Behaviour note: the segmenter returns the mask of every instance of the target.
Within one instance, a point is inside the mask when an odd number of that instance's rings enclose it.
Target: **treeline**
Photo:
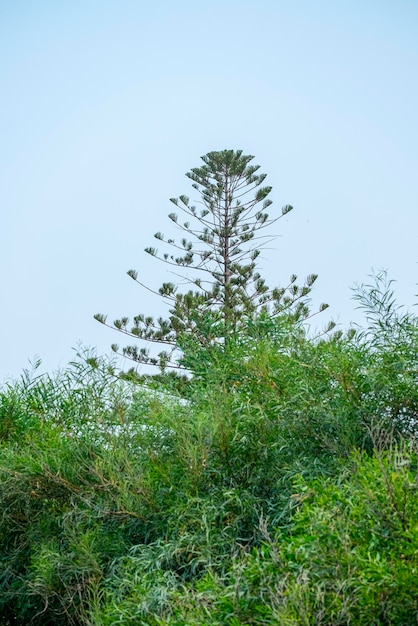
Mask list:
[[[369,322],[365,329],[313,338],[305,324],[286,314],[273,319],[260,315],[248,321],[245,329],[224,347],[214,345],[198,373],[180,385],[174,376],[140,385],[116,378],[111,364],[87,353],[58,375],[37,377],[26,372],[21,380],[5,386],[0,396],[1,426],[0,471],[1,524],[0,531],[0,613],[3,624],[174,625],[302,624],[413,625],[417,619],[418,516],[416,431],[418,412],[418,319],[397,309],[383,276],[359,295]],[[201,358],[200,352],[187,354],[190,360]]]

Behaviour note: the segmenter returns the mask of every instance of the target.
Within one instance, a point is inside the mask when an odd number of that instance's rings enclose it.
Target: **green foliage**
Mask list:
[[[113,364],[88,351],[54,376],[25,372],[19,381],[8,383],[0,393],[0,623],[108,626],[115,624],[179,625],[302,624],[408,625],[416,622],[418,603],[415,587],[418,547],[416,422],[417,320],[394,307],[390,285],[378,277],[375,285],[359,289],[360,304],[367,306],[368,328],[344,333],[326,332],[315,338],[296,309],[284,311],[272,318],[267,312],[247,317],[226,347],[217,342],[203,348],[192,336],[184,336],[180,345],[185,365],[196,374],[180,385],[177,377],[122,379],[115,375]]]
[[[313,624],[334,625],[351,623],[367,626],[386,624],[415,624],[418,610],[418,596],[416,585],[418,534],[417,463],[416,454],[408,445],[391,453],[380,453],[372,458],[361,455],[354,456],[352,468],[339,478],[308,480],[298,477],[291,497],[295,512],[290,530],[277,530],[271,535],[271,521],[260,514],[257,526],[264,542],[249,550],[242,545],[231,558],[228,570],[221,572],[212,567],[202,575],[179,585],[163,558],[173,559],[173,545],[158,546],[153,554],[146,551],[130,556],[114,574],[101,617],[104,623],[187,624],[282,624],[286,625]]]
[[[364,625],[417,623],[418,597],[415,582],[417,562],[417,538],[416,527],[418,516],[416,491],[418,487],[415,455],[403,447],[402,454],[384,454],[373,458],[357,457],[352,471],[339,479],[298,480],[292,497],[297,508],[290,534],[270,536],[267,520],[259,520],[265,535],[265,544],[235,560],[227,577],[207,576],[194,591],[188,586],[185,604],[192,615],[186,621],[191,624],[232,623],[300,625],[317,624],[332,625],[352,623]]]
[[[353,623],[361,625],[384,624],[415,624],[418,610],[418,595],[415,582],[417,567],[418,541],[417,526],[418,514],[416,453],[408,445],[389,453],[378,453],[372,458],[356,455],[351,473],[338,480],[297,481],[293,497],[299,509],[294,518],[291,536],[284,543],[278,539],[267,541],[265,551],[256,551],[250,558],[251,566],[242,570],[241,576],[246,577],[252,571],[259,585],[260,569],[265,568],[264,576],[272,593],[275,586],[282,587],[282,602],[271,602],[272,614],[277,623],[290,624],[306,623],[341,624]]]
[[[147,348],[135,345],[122,348],[122,354],[135,362],[159,366],[163,372],[170,367],[185,366],[188,359],[177,360],[179,348],[191,343],[197,348],[210,351],[215,344],[221,350],[226,349],[230,340],[255,313],[266,312],[272,317],[290,310],[299,317],[307,317],[310,312],[305,301],[317,277],[314,273],[309,275],[302,287],[296,286],[297,276],[292,275],[287,287],[270,289],[256,267],[261,252],[270,239],[261,232],[293,209],[287,204],[276,217],[270,219],[266,210],[273,202],[268,198],[272,187],[261,187],[267,175],[258,173],[259,166],[250,164],[254,157],[242,154],[241,150],[224,150],[219,152],[211,152],[202,157],[203,165],[186,173],[199,197],[195,207],[185,195],[170,199],[180,213],[170,213],[169,218],[181,232],[180,242],[157,231],[155,238],[174,251],[160,254],[155,247],[145,248],[147,253],[176,268],[177,283],[164,283],[157,292],[170,307],[169,319],[157,318],[140,314],[133,318],[132,324],[127,316],[114,321],[112,327],[128,337],[161,344],[165,349],[156,356],[151,356]],[[178,281],[191,285],[185,294],[178,290]],[[144,288],[135,270],[129,270],[128,275]],[[98,313],[94,318],[107,326],[107,316]],[[118,353],[120,347],[115,343],[111,348]]]
[[[359,337],[367,348],[369,356],[365,371],[369,384],[367,396],[367,409],[381,420],[385,419],[388,429],[394,428],[409,436],[414,436],[417,427],[418,409],[418,318],[404,311],[403,307],[397,305],[392,286],[385,273],[382,272],[375,276],[372,284],[359,286],[355,293],[355,297],[366,314],[368,325]]]

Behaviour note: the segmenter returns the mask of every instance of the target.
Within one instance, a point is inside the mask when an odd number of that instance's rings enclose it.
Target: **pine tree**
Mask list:
[[[178,348],[188,340],[203,348],[215,345],[227,347],[229,338],[235,333],[239,333],[243,323],[256,313],[265,313],[272,317],[289,310],[298,319],[308,316],[309,312],[306,299],[317,276],[310,274],[301,288],[296,285],[297,276],[292,275],[286,288],[269,288],[257,269],[257,258],[271,237],[264,234],[265,230],[293,209],[290,205],[283,206],[280,216],[270,218],[266,210],[273,203],[268,197],[272,188],[263,184],[267,174],[259,174],[259,165],[249,165],[254,156],[243,155],[242,151],[224,150],[219,152],[211,152],[202,157],[203,165],[186,173],[199,198],[194,206],[186,195],[170,199],[177,210],[168,215],[182,235],[179,240],[166,237],[159,231],[153,236],[169,250],[160,254],[156,247],[145,248],[147,253],[176,268],[179,279],[186,280],[190,287],[185,293],[180,292],[176,283],[168,282],[163,284],[157,293],[170,305],[169,317],[156,319],[140,314],[133,318],[133,325],[126,316],[114,321],[113,326],[108,324],[103,314],[94,315],[98,321],[114,328],[130,337],[167,346],[158,356],[151,356],[146,347],[130,346],[123,348],[121,354],[139,363],[159,365],[163,371],[167,367],[178,367]],[[149,289],[138,278],[137,271],[129,270],[128,275],[140,285]],[[112,349],[119,353],[119,347],[113,344]]]

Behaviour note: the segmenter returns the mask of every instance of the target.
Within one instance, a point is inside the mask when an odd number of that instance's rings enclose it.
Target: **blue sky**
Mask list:
[[[349,287],[366,280],[372,269],[387,268],[396,285],[399,301],[411,306],[416,301],[418,224],[418,4],[414,1],[332,1],[230,0],[159,2],[89,0],[68,2],[5,0],[0,4],[0,200],[1,212],[0,245],[1,298],[0,315],[0,380],[17,374],[38,354],[49,372],[66,364],[78,344],[97,347],[99,353],[110,353],[109,345],[121,338],[92,320],[95,312],[108,313],[110,319],[142,312],[165,314],[164,306],[125,276],[128,268],[138,269],[141,279],[154,288],[171,278],[164,267],[143,252],[157,230],[171,234],[169,198],[184,193],[194,197],[185,172],[199,165],[200,156],[212,150],[235,148],[254,155],[273,188],[271,214],[290,203],[296,209],[277,225],[275,245],[263,255],[262,271],[272,285],[284,284],[290,274],[319,273],[313,300],[329,302],[328,314],[344,327],[359,317]]]

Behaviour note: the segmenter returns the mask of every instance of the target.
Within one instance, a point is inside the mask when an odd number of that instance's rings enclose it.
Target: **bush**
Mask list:
[[[58,375],[46,376],[25,372],[20,381],[6,385],[0,394],[0,622],[38,625],[184,624],[307,624],[415,624],[418,609],[414,581],[417,565],[416,432],[418,332],[416,318],[398,312],[383,282],[361,293],[361,302],[368,307],[369,327],[364,332],[326,333],[315,339],[296,316],[283,315],[272,321],[261,315],[248,321],[242,333],[221,346],[182,345],[185,359],[194,366],[194,376],[178,385],[175,378],[162,375],[149,388],[145,377],[137,384],[116,377],[113,365],[88,351]]]
[[[290,530],[274,529],[266,518],[260,518],[259,527],[264,535],[264,544],[249,551],[242,550],[231,561],[230,570],[222,577],[210,571],[196,583],[186,585],[171,597],[170,612],[160,623],[178,624],[278,624],[292,626],[320,624],[324,626],[352,624],[364,626],[416,624],[418,612],[418,594],[416,586],[416,575],[418,564],[418,542],[417,455],[406,445],[389,453],[380,453],[371,457],[355,454],[352,469],[338,479],[297,480],[292,498],[296,510]]]

